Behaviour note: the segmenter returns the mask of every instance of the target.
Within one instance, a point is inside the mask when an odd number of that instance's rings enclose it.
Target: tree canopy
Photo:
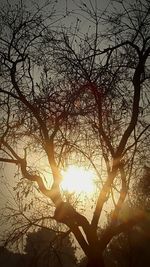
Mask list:
[[[46,229],[38,229],[38,231],[30,232],[27,235],[25,249],[24,254],[20,253],[14,253],[10,251],[3,247],[0,247],[0,259],[1,267],[9,267],[11,266],[18,267],[23,264],[24,267],[33,266],[38,267],[42,266],[47,267],[51,266],[55,267],[64,266],[69,266],[76,267],[75,249],[72,245],[72,243],[67,235],[66,239],[62,240],[58,234],[50,229]]]

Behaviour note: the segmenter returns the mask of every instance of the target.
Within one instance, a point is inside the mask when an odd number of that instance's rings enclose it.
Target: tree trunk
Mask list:
[[[90,267],[105,267],[105,265],[104,260],[102,255],[101,254],[95,257],[91,257],[93,258],[88,259],[87,265],[85,266]]]

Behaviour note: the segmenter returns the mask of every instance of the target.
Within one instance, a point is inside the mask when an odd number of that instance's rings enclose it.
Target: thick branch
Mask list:
[[[104,130],[102,120],[103,120],[102,117],[102,108],[103,94],[98,92],[97,87],[96,85],[91,83],[90,86],[90,88],[93,94],[97,105],[98,111],[98,115],[99,123],[98,127],[99,135],[103,137],[104,141],[106,144],[112,156],[114,155],[114,151],[109,138],[106,134]]]
[[[78,226],[74,224],[71,226],[70,224],[70,228],[72,232],[76,238],[76,239],[84,252],[87,257],[89,256],[89,247],[85,239]]]
[[[126,183],[126,175],[124,169],[123,165],[122,167],[121,165],[119,168],[121,176],[122,183],[122,187],[121,189],[119,198],[114,210],[112,214],[112,224],[117,222],[118,215],[123,203],[124,203],[128,190]]]
[[[125,155],[127,151],[128,151],[137,144],[140,140],[140,139],[145,132],[147,131],[150,126],[150,124],[146,126],[143,130],[138,136],[139,137],[135,137],[135,139],[134,143],[127,147],[124,152],[123,155]]]
[[[6,90],[0,88],[0,92],[1,92],[10,96],[14,98],[14,99],[18,99],[19,101],[20,98],[18,96],[11,92],[9,92]]]
[[[61,202],[59,206],[56,208],[55,212],[54,217],[57,221],[65,224],[69,226],[67,227],[72,227],[73,223],[74,224],[77,226],[83,227],[82,228],[86,236],[88,243],[88,244],[92,244],[94,242],[98,241],[96,236],[92,230],[92,229],[88,221],[85,216],[84,216],[79,213],[67,202]]]
[[[97,50],[97,52],[91,55],[84,58],[83,60],[89,59],[90,57],[102,55],[109,52],[108,58],[107,62],[109,60],[111,55],[113,51],[117,49],[126,45],[128,45],[132,47],[136,50],[137,54],[140,55],[140,50],[138,46],[132,42],[130,41],[126,41],[124,42],[123,42],[119,44],[112,47],[109,47],[103,50]]]
[[[123,135],[119,145],[116,153],[116,157],[120,158],[120,157],[124,150],[129,137],[134,129],[137,123],[139,111],[140,94],[141,84],[141,74],[145,73],[144,72],[144,66],[148,56],[150,52],[150,48],[148,48],[144,55],[141,55],[139,61],[139,62],[135,71],[133,78],[134,93],[133,102],[132,114],[131,119],[129,125],[125,131]]]
[[[14,63],[12,68],[11,71],[11,79],[12,83],[18,94],[20,101],[25,104],[26,107],[31,111],[41,127],[41,129],[43,133],[45,144],[45,150],[48,156],[48,158],[52,171],[54,179],[55,186],[54,186],[56,190],[56,186],[58,188],[61,178],[61,176],[58,170],[57,165],[54,158],[54,153],[53,138],[56,133],[57,129],[54,130],[53,136],[51,136],[51,141],[48,135],[48,131],[44,122],[40,117],[38,111],[26,98],[22,93],[20,90],[20,89],[16,80],[15,73],[16,75],[16,63]]]
[[[0,162],[13,163],[18,164],[19,163],[18,160],[13,159],[1,158],[0,156]]]
[[[15,89],[18,94],[20,101],[33,113],[35,118],[36,118],[38,122],[41,127],[45,140],[48,140],[48,132],[45,124],[41,118],[40,117],[37,109],[33,107],[33,106],[26,98],[22,93],[20,90],[20,89],[16,80],[15,73],[16,75],[16,63],[17,65],[16,61],[13,65],[12,69],[11,70],[11,80],[13,85]]]
[[[112,170],[109,174],[106,181],[103,186],[103,188],[102,188],[97,201],[95,209],[92,220],[91,224],[94,229],[96,230],[98,223],[102,210],[104,204],[107,198],[107,196],[113,181],[117,173],[118,167],[116,166],[115,165],[112,169]]]
[[[47,140],[47,142],[45,144],[45,150],[47,154],[49,163],[51,167],[52,172],[54,180],[56,186],[60,186],[59,185],[62,180],[62,176],[58,168],[57,164],[55,160],[54,153],[55,155],[54,151],[54,147],[53,138],[50,139],[52,140]]]
[[[57,207],[62,201],[61,196],[59,188],[59,184],[54,182],[51,189],[50,190],[46,188],[46,187],[41,176],[35,174],[31,174],[27,169],[27,164],[26,159],[22,159],[6,141],[2,140],[2,144],[9,150],[14,158],[9,160],[9,159],[6,160],[2,158],[1,157],[1,161],[12,163],[20,164],[21,168],[21,171],[24,177],[31,181],[33,181],[37,182],[39,189],[43,194],[51,199]]]
[[[41,176],[35,174],[30,174],[27,170],[27,164],[25,159],[21,159],[20,161],[21,169],[23,176],[28,179],[28,180],[37,182],[39,189],[44,195],[48,197],[52,200],[56,207],[62,202],[61,194],[60,193],[59,186],[56,186],[54,182],[51,188],[52,189],[47,189],[45,185]]]

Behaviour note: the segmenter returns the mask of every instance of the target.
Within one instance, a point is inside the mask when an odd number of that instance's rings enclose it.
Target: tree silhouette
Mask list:
[[[64,239],[61,239],[58,235],[58,238],[54,231],[47,229],[41,229],[36,232],[32,232],[27,235],[27,243],[25,249],[25,251],[30,260],[29,261],[29,265],[40,267],[41,266],[46,266],[44,267],[51,266],[76,266],[75,250],[68,236]]]
[[[25,267],[26,265],[27,267],[27,260],[25,256],[26,255],[22,255],[18,253],[14,253],[11,251],[10,251],[3,247],[0,247],[0,266],[3,267],[18,267],[22,265],[23,263]]]
[[[101,12],[98,6],[90,1],[77,3],[79,10],[77,19],[75,19],[76,11],[66,12],[67,20],[70,13],[75,26],[69,26],[55,15],[54,0],[40,6],[36,5],[31,9],[24,6],[21,2],[12,7],[8,2],[0,11],[1,15],[0,43],[1,79],[0,89],[1,97],[1,154],[0,161],[16,165],[23,179],[19,185],[21,186],[25,178],[28,182],[22,192],[27,196],[31,191],[32,185],[35,184],[36,189],[48,198],[55,209],[54,213],[49,216],[49,220],[53,219],[59,223],[64,224],[72,232],[88,259],[87,266],[104,267],[103,253],[107,246],[114,236],[123,232],[145,217],[145,212],[141,211],[128,220],[119,222],[119,213],[126,198],[132,191],[132,184],[139,176],[149,152],[148,146],[149,130],[149,72],[150,36],[149,32],[150,20],[150,4],[148,0],[137,0],[130,3],[123,1],[112,1],[112,7],[108,6],[105,12]],[[59,187],[62,180],[62,170],[71,164],[75,164],[92,168],[97,178],[98,192],[90,222],[83,213],[75,208]],[[39,167],[42,156],[51,171],[52,182],[49,187],[45,184],[44,176]],[[112,207],[110,211],[109,222],[101,235],[97,235],[103,213],[110,202]],[[30,227],[33,221],[28,220]],[[22,233],[26,233],[26,227]]]
[[[12,266],[16,267],[22,265],[26,267],[32,266],[37,267],[44,266],[42,267],[54,266],[52,267],[66,266],[70,266],[75,267],[76,265],[75,249],[72,244],[68,236],[63,239],[53,231],[49,229],[44,229],[44,228],[37,231],[28,233],[26,242],[25,251],[26,254],[13,253],[5,248],[1,247],[0,254],[0,262],[2,267],[7,266]]]
[[[105,260],[106,258],[106,266],[112,266],[110,267],[117,266],[125,266],[123,267],[131,266],[133,267],[138,266],[136,267],[148,266],[150,261],[150,253],[149,246],[150,238],[148,232],[149,234],[149,218],[147,215],[147,219],[141,223],[138,224],[125,233],[118,236],[113,239],[108,247],[106,251]]]

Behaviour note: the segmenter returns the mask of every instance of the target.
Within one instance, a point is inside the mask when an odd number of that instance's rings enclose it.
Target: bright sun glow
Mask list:
[[[92,193],[94,190],[94,183],[93,178],[94,176],[92,172],[81,167],[71,166],[67,169],[68,170],[62,172],[63,180],[61,184],[62,189],[67,191],[70,192],[80,193],[83,192],[88,193]]]

